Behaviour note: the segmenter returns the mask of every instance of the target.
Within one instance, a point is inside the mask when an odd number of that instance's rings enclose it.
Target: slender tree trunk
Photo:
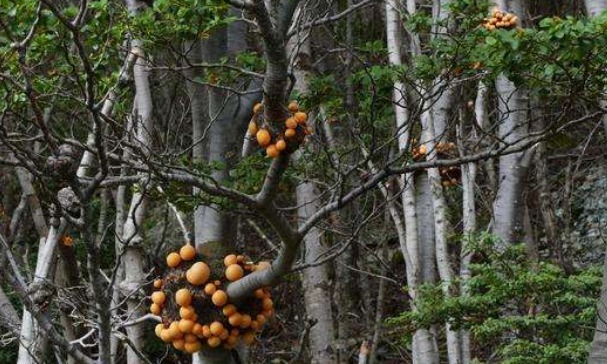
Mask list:
[[[75,340],[77,332],[74,321],[70,315],[71,310],[60,306],[59,309],[59,319],[63,328],[63,334],[66,339],[70,341]],[[65,289],[68,287],[73,287],[72,282],[68,279],[67,272],[69,271],[68,262],[60,258],[55,274],[55,284],[61,289]],[[75,359],[71,356],[68,355],[67,360],[67,364],[76,364]],[[63,253],[60,257],[64,257]],[[75,266],[71,266],[72,270]],[[74,259],[73,262],[77,264]]]
[[[250,95],[246,97],[237,97],[224,90],[211,87],[208,91],[208,101],[200,99],[204,93],[204,89],[197,85],[192,85],[191,92],[195,92],[196,98],[191,99],[197,110],[197,115],[194,124],[195,141],[201,141],[205,136],[208,140],[208,162],[220,167],[215,169],[211,175],[216,182],[222,183],[228,176],[230,166],[236,161],[231,157],[240,155],[239,143],[252,113],[252,103],[257,99],[257,95]],[[195,217],[195,232],[196,242],[202,244],[212,243],[220,247],[218,253],[229,248],[234,236],[234,225],[232,219],[214,206],[204,207],[204,211],[197,210]],[[230,52],[234,53],[244,49],[245,28],[241,22],[235,22],[226,29],[218,30],[202,47],[203,60],[207,62],[216,62]],[[195,151],[197,158],[201,158],[204,154],[204,146],[200,145]],[[209,123],[206,135],[204,125]],[[207,107],[206,115],[202,112]]]
[[[461,281],[460,289],[462,296],[469,296],[469,291],[468,282],[471,276],[470,268],[471,254],[468,246],[470,241],[475,237],[476,229],[475,191],[476,167],[476,163],[467,163],[462,166],[463,212],[464,235],[462,239],[460,275]],[[471,360],[471,346],[470,332],[467,330],[461,330],[461,363],[468,364]]]
[[[139,290],[146,277],[144,269],[145,260],[144,241],[142,230],[144,219],[147,213],[148,199],[140,189],[144,186],[140,186],[133,194],[130,203],[129,208],[123,228],[122,239],[124,246],[123,260],[124,274],[124,279],[121,285],[125,290],[127,294],[131,294]],[[149,153],[151,145],[151,132],[153,127],[152,114],[152,101],[147,68],[145,60],[140,57],[136,62],[134,69],[134,75],[136,91],[134,123],[136,127],[137,143],[143,153]],[[143,347],[144,332],[142,325],[131,325],[126,328],[128,337],[137,351]],[[128,317],[134,320],[143,314],[139,303],[140,296],[136,294],[128,301]],[[127,361],[134,364],[142,362],[132,347],[128,345],[127,352]]]
[[[32,284],[44,281],[51,270],[52,258],[55,246],[50,238],[56,238],[56,229],[51,229],[53,236],[49,231],[40,202],[32,183],[32,175],[25,169],[17,167],[16,172],[22,192],[26,199],[32,218],[35,227],[39,236],[39,245],[35,271],[35,276]],[[21,324],[21,330],[19,344],[18,364],[29,364],[39,360],[44,343],[41,339],[37,324],[30,312],[24,309]]]
[[[438,168],[428,168],[428,175],[432,200],[435,242],[436,256],[436,263],[444,292],[447,297],[454,295],[452,284],[454,276],[447,248],[447,234],[446,203],[441,182],[441,176]],[[425,113],[422,117],[422,129],[427,135],[427,139],[425,143],[429,152],[427,160],[437,160],[436,140],[440,140],[438,135],[444,135],[447,117],[447,111],[452,105],[452,90],[445,85],[446,89],[442,93],[438,100],[434,103],[430,113]],[[460,333],[450,329],[448,322],[446,326],[447,334],[447,344],[449,364],[457,364],[461,363],[461,337]],[[436,120],[438,127],[435,127],[434,121]]]
[[[116,190],[114,198],[115,213],[114,224],[114,249],[116,257],[121,257],[123,250],[123,242],[122,238],[124,233],[124,225],[127,218],[125,209],[126,205],[126,197],[127,185],[120,185]],[[120,351],[120,339],[117,335],[113,335],[110,343],[111,351],[112,363],[118,362]],[[118,306],[123,298],[120,287],[114,287],[111,300],[112,304],[115,309],[117,314],[121,314],[121,308]],[[121,282],[125,279],[124,264],[121,260],[117,262],[115,282]],[[131,139],[133,124],[133,118],[131,114],[127,119],[127,125],[125,129],[124,138]],[[122,157],[126,160],[131,157],[129,148],[125,148],[122,153]],[[123,176],[127,174],[127,168],[122,167],[119,175]]]
[[[315,322],[314,326],[310,329],[309,340],[311,363],[318,364],[334,364],[336,359],[331,346],[335,338],[331,305],[330,284],[328,278],[328,264],[321,265],[309,268],[303,271],[303,281],[304,299],[307,316]],[[319,206],[318,196],[314,184],[310,182],[303,182],[296,187],[298,210],[298,219],[304,221],[318,210]],[[320,230],[316,227],[308,232],[304,239],[304,263],[312,263],[327,249],[322,243]]]
[[[337,363],[349,363],[357,339],[361,337],[361,333],[356,330],[359,307],[363,306],[360,287],[361,287],[360,276],[351,267],[366,268],[358,266],[364,262],[358,262],[358,244],[350,244],[344,252],[336,258],[333,264],[335,277],[334,282],[335,309],[336,313],[335,322],[337,326]],[[339,121],[345,125],[353,126],[356,117],[357,101],[351,75],[354,62],[354,54],[348,51],[345,55],[345,100],[346,106],[349,111],[347,119]],[[355,228],[352,221],[357,212],[356,202],[334,213],[332,223],[336,229],[350,235]],[[324,130],[328,130],[335,135],[328,144],[334,150],[349,145],[352,141],[349,133],[344,131],[352,129],[344,128],[331,130],[331,124],[321,119]],[[346,32],[345,41],[349,49],[353,49],[355,45],[355,14],[349,13],[345,21]],[[356,163],[360,155],[353,153],[343,163]],[[333,158],[334,164],[340,170],[343,165],[338,158]],[[334,39],[328,34],[318,34],[317,38]],[[358,0],[348,0],[346,6],[350,7],[356,4]],[[369,322],[373,325],[373,317],[368,315]],[[369,296],[373,295],[370,289],[362,291],[369,291]],[[331,10],[336,10],[336,5]],[[369,306],[370,312],[373,306]]]
[[[431,282],[435,281],[434,264],[434,247],[430,244],[419,244],[420,241],[434,241],[433,230],[420,226],[426,212],[431,210],[431,202],[426,205],[424,210],[424,201],[428,203],[427,195],[416,195],[416,191],[430,191],[419,187],[425,180],[415,179],[413,172],[402,176],[403,203],[405,228],[404,242],[400,241],[404,256],[408,256],[410,263],[406,265],[407,277],[407,284],[412,302],[413,309],[415,309],[416,288],[423,282]],[[394,83],[393,100],[396,118],[396,125],[399,151],[409,151],[409,145],[410,131],[412,124],[408,110],[407,92],[403,83],[398,81]],[[386,2],[386,27],[388,47],[391,64],[398,65],[402,64],[402,57],[401,53],[403,36],[398,3]],[[412,345],[413,362],[421,364],[433,364],[439,362],[439,355],[435,335],[428,329],[418,329],[414,334]],[[410,14],[416,13],[416,6],[414,1],[407,1],[407,9]],[[411,48],[415,52],[419,47],[419,41],[416,36],[411,36],[412,43]]]
[[[308,337],[311,363],[318,364],[335,364],[337,359],[334,346],[336,337],[332,310],[331,289],[329,277],[329,263],[306,268],[302,273],[302,283],[304,295],[304,300],[307,317],[315,322],[311,328]],[[308,83],[310,76],[309,64],[311,57],[308,33],[298,34],[288,46],[296,56],[293,68],[293,72],[297,80],[294,89],[305,95],[308,91]],[[317,212],[320,206],[319,193],[313,182],[303,181],[296,187],[297,213],[298,221],[304,221]],[[314,263],[327,248],[319,228],[315,227],[310,230],[303,239],[304,250],[303,255],[304,263]],[[294,163],[298,162],[302,152],[298,151],[293,155]],[[309,123],[313,127],[314,121],[310,118]]]
[[[531,149],[527,151],[501,156],[499,160],[499,188],[493,206],[494,217],[492,230],[498,239],[498,248],[503,249],[509,244],[513,243],[520,237],[523,230],[522,209],[524,203],[522,194],[533,150]],[[526,93],[522,90],[516,88],[514,84],[501,74],[496,81],[496,87],[499,99],[498,104],[500,115],[499,137],[507,143],[512,143],[526,136],[528,128],[527,117],[528,102]]]
[[[239,143],[245,133],[247,124],[251,117],[253,103],[260,97],[256,93],[240,97],[218,88],[206,87],[190,82],[188,88],[192,112],[194,141],[193,158],[210,163],[216,167],[210,176],[219,184],[224,183],[228,177],[230,168],[235,162],[234,158],[240,155]],[[232,218],[215,206],[199,206],[194,213],[194,234],[197,250],[207,257],[218,257],[233,251],[236,226]],[[221,57],[244,51],[246,46],[246,26],[242,21],[236,21],[226,28],[217,30],[210,39],[202,44],[201,59],[207,62],[217,62]],[[193,363],[202,364],[229,364],[234,362],[230,351],[216,349],[202,352],[193,356]],[[239,347],[239,359],[243,364],[247,361],[246,348]],[[198,61],[198,54],[193,53],[189,61]],[[192,50],[196,53],[196,45]]]
[[[41,205],[36,192],[34,189],[32,182],[32,176],[30,172],[23,168],[16,168],[16,172],[23,195],[26,197],[27,203],[32,219],[35,228],[40,238],[48,236],[48,228]]]
[[[469,247],[470,241],[475,238],[476,230],[476,208],[475,204],[476,198],[475,188],[476,172],[476,162],[462,164],[462,188],[463,234],[460,257],[461,261],[460,268],[460,275],[461,283],[460,288],[462,296],[469,296],[469,291],[468,282],[471,276],[470,265],[472,254]],[[476,124],[482,129],[487,125],[487,112],[486,107],[488,89],[484,83],[479,81],[475,103],[475,112]],[[470,332],[467,330],[462,330],[461,337],[461,346],[462,364],[468,364],[471,360],[471,343]],[[466,148],[464,144],[470,145],[475,143],[477,139],[474,129],[470,129],[470,133],[466,142],[463,141],[462,135],[465,130],[465,121],[463,116],[460,117],[459,133],[460,137],[458,142],[461,154],[469,152]]]
[[[128,317],[133,320],[143,315],[142,308],[139,303],[140,295],[136,294],[146,279],[146,274],[144,270],[145,260],[145,243],[142,234],[143,223],[147,214],[148,200],[142,189],[146,186],[140,186],[132,195],[122,234],[122,244],[124,244],[122,259],[124,271],[124,279],[121,283],[121,287],[131,298],[128,302]],[[135,142],[140,154],[149,155],[152,149],[153,113],[153,105],[149,77],[148,62],[139,40],[133,40],[133,53],[138,55],[133,68],[133,75],[135,86],[135,93],[133,123]],[[127,326],[126,330],[128,337],[132,344],[127,347],[127,363],[134,364],[142,363],[142,359],[138,356],[136,350],[142,350],[144,342],[143,324]],[[135,0],[127,0],[127,7],[133,16],[137,16],[138,12],[146,6],[143,2]]]
[[[192,158],[194,162],[200,163],[207,160],[208,154],[208,138],[205,138],[205,129],[210,125],[209,114],[208,90],[206,86],[194,82],[195,78],[200,75],[199,71],[195,69],[189,69],[184,72],[188,79],[186,83],[190,105],[192,121],[192,135],[193,139]],[[197,63],[203,60],[202,51],[200,42],[189,43],[189,41],[186,45],[185,55],[189,63]],[[202,221],[204,221],[204,214],[206,210],[204,206],[198,206],[194,212],[194,216],[195,226],[202,227]],[[198,189],[194,188],[193,192],[195,195],[199,193]],[[200,232],[197,236],[195,232],[197,238],[201,236]]]
[[[448,223],[446,215],[446,202],[441,181],[440,173],[438,168],[429,168],[427,172],[428,184],[423,186],[430,191],[433,216],[428,219],[419,219],[420,222],[425,222],[425,229],[430,229],[431,221],[433,222],[436,260],[436,264],[444,294],[448,297],[456,294],[455,288],[452,284],[454,274],[447,247],[447,235]],[[436,79],[429,89],[431,95],[427,101],[427,110],[422,115],[422,134],[421,143],[425,145],[428,151],[427,161],[437,160],[437,143],[446,141],[447,135],[447,128],[449,113],[453,106],[454,90],[443,79]],[[460,364],[462,360],[461,347],[462,349],[461,332],[452,330],[449,323],[446,323],[446,331],[448,360],[450,364]],[[434,0],[433,5],[433,15],[435,26],[435,37],[444,37],[448,30],[446,24],[449,14],[448,9],[449,1],[443,0]],[[424,172],[421,172],[420,178],[424,178]]]
[[[387,283],[385,279],[380,278],[378,285],[376,309],[375,314],[375,320],[373,330],[373,334],[371,350],[369,360],[369,364],[378,364],[378,349],[380,340],[382,336],[383,323],[385,318],[384,315],[384,308],[386,296],[386,287]],[[381,245],[379,254],[382,260],[387,258],[386,249],[386,240]],[[380,273],[381,276],[385,276],[386,272],[386,265],[382,265]]]
[[[36,363],[40,358],[42,341],[38,340],[41,333],[37,324],[30,312],[24,309],[23,317],[21,326],[20,343],[17,364],[25,364]],[[31,286],[42,284],[48,278],[55,260],[54,257],[55,250],[61,235],[65,228],[65,222],[59,226],[51,226],[46,237],[40,244],[34,277]]]
[[[603,0],[585,0],[584,2],[588,16],[592,17],[600,15],[603,12],[607,9],[607,1]]]
[[[228,127],[238,103],[234,98],[225,91],[210,87],[208,94],[206,114],[206,118],[209,122],[208,131],[208,162],[221,166],[214,169],[211,175],[216,182],[221,183],[227,178],[228,169],[226,156],[230,148],[234,146],[233,140],[235,132]],[[206,206],[203,211],[197,211],[195,217],[195,235],[197,244],[210,244],[211,249],[207,251],[219,254],[226,251],[227,247],[231,240],[230,228],[231,224],[226,215],[215,206]],[[220,29],[215,32],[211,38],[203,46],[203,59],[208,62],[215,62],[228,53],[228,29]],[[200,132],[200,124],[205,124],[205,116],[195,116],[198,120],[194,121],[196,132]],[[200,112],[206,106],[203,100],[191,99]],[[198,92],[203,91],[197,86]]]

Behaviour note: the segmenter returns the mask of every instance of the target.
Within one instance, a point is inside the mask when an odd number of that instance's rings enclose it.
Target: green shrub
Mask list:
[[[482,237],[470,243],[473,256],[471,267],[472,277],[467,283],[469,294],[450,298],[444,297],[440,285],[426,285],[420,288],[416,302],[416,310],[406,312],[397,317],[389,319],[389,323],[403,329],[398,331],[402,339],[410,340],[415,329],[450,323],[454,329],[470,329],[474,354],[479,361],[488,360],[511,364],[525,363],[550,364],[567,364],[584,363],[593,334],[596,316],[596,300],[600,293],[601,271],[599,267],[569,274],[555,264],[546,261],[534,262],[527,258],[524,245],[513,246],[502,252],[495,251],[491,237]],[[461,289],[463,282],[459,281],[453,285]]]

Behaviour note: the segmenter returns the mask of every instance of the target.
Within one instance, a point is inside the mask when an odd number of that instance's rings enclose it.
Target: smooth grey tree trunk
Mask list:
[[[190,85],[190,94],[197,96],[192,99],[192,106],[196,108],[196,115],[194,121],[194,139],[208,144],[208,151],[204,150],[205,146],[200,144],[194,152],[196,158],[204,158],[206,153],[207,159],[215,168],[211,174],[212,178],[219,183],[226,181],[230,168],[235,162],[234,158],[240,155],[240,142],[245,132],[247,123],[252,113],[252,106],[258,95],[248,95],[244,97],[239,97],[224,90],[217,88],[208,87],[206,93],[204,87],[197,85]],[[234,237],[234,227],[233,220],[214,205],[197,209],[195,216],[195,235],[197,244],[216,243],[224,249],[228,249]],[[246,29],[242,21],[233,22],[227,29],[219,29],[213,33],[210,39],[202,44],[202,59],[209,63],[218,62],[221,57],[244,50],[246,33]],[[205,93],[208,100],[203,100]]]
[[[498,239],[498,248],[503,249],[509,244],[516,242],[523,230],[522,220],[524,200],[522,194],[527,173],[533,151],[527,151],[501,156],[499,160],[499,169],[498,190],[493,206],[493,225],[492,230]],[[498,96],[498,105],[500,120],[498,134],[505,143],[514,143],[527,135],[528,131],[527,111],[528,107],[528,98],[525,92],[519,89],[509,80],[501,74],[496,81],[496,89]]]
[[[123,228],[122,241],[124,245],[124,251],[122,263],[124,270],[124,280],[120,283],[125,295],[136,293],[145,282],[146,276],[144,269],[145,260],[144,243],[142,232],[143,224],[148,208],[148,199],[141,190],[142,186],[132,194],[129,208]],[[136,92],[135,96],[133,122],[134,126],[135,142],[141,153],[147,154],[151,153],[153,122],[153,109],[147,62],[143,57],[143,50],[142,56],[136,60],[133,70]],[[135,351],[143,348],[145,334],[143,330],[143,325],[130,325],[126,329],[128,337],[135,349],[128,345],[127,350],[127,362],[135,364],[144,362]],[[139,301],[139,294],[134,294],[127,304],[129,319],[136,319],[144,314]]]
[[[127,303],[128,315],[130,319],[136,319],[144,314],[139,301],[139,291],[146,280],[145,266],[145,241],[142,233],[143,223],[148,211],[148,198],[142,190],[147,187],[141,184],[132,195],[122,233],[123,254],[122,261],[124,272],[124,280],[119,284],[125,296],[130,294],[131,298]],[[133,40],[132,50],[138,55],[133,68],[133,76],[135,87],[135,95],[133,111],[133,126],[134,144],[144,156],[152,153],[152,135],[154,122],[153,117],[153,104],[150,85],[148,63],[145,52],[141,48],[139,40]],[[127,363],[138,364],[143,362],[137,352],[143,348],[145,335],[143,324],[129,325],[126,329],[128,338],[132,345],[127,346]],[[127,0],[127,6],[132,16],[137,16],[146,6],[143,2],[135,0]]]
[[[331,307],[331,300],[330,283],[328,277],[328,264],[321,265],[304,270],[302,274],[305,307],[308,318],[314,320],[315,323],[310,330],[309,337],[309,345],[312,364],[334,364],[336,359],[331,345],[335,337],[333,319]],[[310,182],[301,182],[296,189],[299,220],[305,220],[319,209],[318,196],[314,184]],[[321,233],[318,227],[313,227],[304,238],[304,263],[313,263],[327,248],[322,244]]]
[[[402,196],[404,213],[405,231],[400,245],[404,256],[409,258],[406,266],[409,295],[412,301],[412,309],[415,309],[416,291],[420,284],[435,281],[435,267],[434,244],[424,243],[434,241],[433,225],[429,226],[419,223],[425,219],[433,220],[433,216],[427,216],[428,212],[432,210],[429,188],[423,188],[428,182],[426,174],[409,173],[402,176],[401,187],[403,191]],[[403,83],[397,81],[394,85],[393,98],[399,151],[406,151],[410,149],[409,141],[412,124],[408,109],[407,91]],[[386,26],[387,42],[391,64],[398,65],[402,64],[401,48],[404,37],[399,13],[403,10],[398,2],[386,2]],[[412,344],[412,355],[414,363],[425,364],[439,363],[439,354],[435,334],[430,329],[418,329],[414,334]],[[415,55],[419,52],[419,40],[416,34],[411,34],[411,41],[410,48]],[[411,15],[417,12],[415,1],[407,1],[407,10]],[[396,213],[391,213],[393,220],[397,225]]]
[[[206,86],[196,82],[196,77],[200,77],[204,74],[199,70],[192,68],[183,72],[187,78],[186,83],[190,105],[192,124],[192,139],[193,143],[192,152],[192,158],[195,163],[201,163],[207,161],[208,155],[208,138],[205,138],[205,131],[208,127],[210,123],[209,116],[209,105],[208,94],[209,90]],[[186,42],[186,46],[184,52],[188,62],[192,64],[201,62],[203,60],[202,53],[202,48],[200,42]],[[202,223],[206,209],[204,206],[198,206],[194,212],[194,221],[199,223],[195,225],[195,231],[197,226],[202,229]],[[193,192],[195,195],[199,193],[198,189],[194,188]],[[195,237],[199,238],[203,235],[195,233]]]
[[[19,352],[17,362],[19,364],[31,364],[38,362],[42,352],[43,342],[39,339],[43,333],[39,329],[38,325],[31,313],[24,308],[21,327]],[[51,226],[47,236],[40,239],[40,245],[36,265],[33,282],[31,283],[36,284],[42,282],[49,277],[54,261],[54,253],[61,234],[65,227],[65,223],[60,226]]]
[[[585,0],[584,2],[588,16],[592,17],[600,15],[603,12],[607,9],[607,1],[605,0]]]
[[[475,187],[477,165],[474,162],[462,164],[462,207],[463,233],[460,257],[461,261],[459,274],[461,281],[460,288],[462,296],[469,296],[469,287],[468,282],[471,277],[470,265],[472,256],[472,253],[469,248],[469,243],[475,238],[476,230],[476,208],[475,204],[476,198]],[[487,100],[488,88],[483,82],[479,82],[474,107],[476,123],[483,130],[487,124]],[[467,140],[464,143],[462,135],[465,131],[465,121],[463,116],[460,116],[460,120],[459,133],[460,137],[458,141],[459,148],[462,154],[468,152],[464,144],[469,145],[474,144],[477,140],[477,136],[475,130],[471,129]],[[471,339],[469,330],[462,330],[461,346],[462,358],[462,363],[467,364],[471,362]]]
[[[224,91],[210,87],[207,93],[200,85],[190,85],[190,98],[192,107],[193,127],[196,143],[206,143],[208,150],[204,153],[205,144],[197,145],[194,157],[199,158],[206,156],[206,162],[213,163],[218,167],[210,174],[217,183],[222,183],[227,176],[228,170],[227,161],[225,156],[231,146],[234,132],[230,133],[225,123],[230,123],[230,118],[239,103]],[[196,243],[199,251],[203,244],[209,244],[213,247],[208,251],[214,254],[221,254],[223,249],[227,249],[223,245],[228,243],[230,238],[229,229],[230,224],[225,215],[218,210],[216,206],[201,206],[196,209],[194,227]],[[202,60],[209,62],[215,62],[228,53],[228,29],[218,29],[212,35],[202,46]]]
[[[438,168],[429,168],[427,172],[432,201],[433,220],[425,223],[434,223],[434,228],[436,256],[436,264],[444,294],[448,297],[453,294],[452,282],[454,277],[454,273],[447,248],[447,233],[448,223],[446,215],[446,202],[441,181],[441,177]],[[422,131],[427,134],[425,144],[428,150],[427,160],[437,160],[437,154],[436,147],[439,140],[444,139],[449,112],[453,105],[453,89],[442,82],[436,82],[436,93],[440,92],[437,99],[433,102],[429,112],[422,114]],[[461,350],[461,333],[451,329],[447,322],[446,328],[448,359],[450,364],[458,364],[462,363]]]
[[[252,94],[240,97],[218,88],[205,87],[189,81],[188,92],[192,109],[193,137],[196,144],[193,150],[193,156],[195,160],[211,163],[215,167],[210,176],[219,184],[224,183],[228,177],[230,168],[235,162],[234,157],[240,156],[240,142],[246,130],[246,126],[252,114],[252,105],[260,95]],[[216,206],[199,206],[194,213],[194,236],[197,250],[208,258],[213,257],[220,257],[229,252],[234,252],[235,222]],[[197,45],[193,45],[190,61],[218,62],[221,57],[246,50],[246,25],[241,21],[236,21],[225,28],[216,30],[211,36],[209,40],[202,43],[201,54],[197,53]],[[226,364],[235,363],[232,354],[229,350],[216,349],[199,352],[193,356],[193,364]],[[240,362],[247,363],[246,349],[242,346],[238,348]]]
[[[329,271],[330,263],[326,263],[308,268],[302,272],[302,282],[307,319],[313,320],[315,324],[311,327],[308,337],[311,364],[335,364],[337,359],[334,345],[335,331],[332,308],[332,301],[331,284],[329,278]],[[310,76],[309,65],[311,57],[308,31],[296,35],[287,46],[294,55],[293,72],[296,78],[294,89],[305,95],[308,91],[308,84]],[[319,198],[319,193],[314,183],[309,181],[302,181],[296,187],[297,213],[298,221],[304,221],[318,211],[320,205]],[[303,240],[303,257],[304,263],[314,263],[327,248],[321,236],[321,230],[317,227],[313,227],[306,235]],[[293,156],[293,163],[297,163],[301,154],[298,150]],[[309,124],[313,126],[314,122],[310,116]]]
[[[46,243],[49,232],[47,224],[37,195],[32,183],[32,176],[30,172],[23,168],[16,168],[16,172],[22,192],[26,199],[32,218],[35,227],[39,236],[39,252],[36,264],[36,272],[39,268],[39,265],[43,264],[41,261],[44,245]],[[38,339],[39,335],[36,324],[31,313],[24,309],[21,322],[21,326],[19,352],[17,362],[20,364],[29,364],[35,362],[38,358],[42,344]],[[40,279],[45,279],[47,275],[37,278]]]

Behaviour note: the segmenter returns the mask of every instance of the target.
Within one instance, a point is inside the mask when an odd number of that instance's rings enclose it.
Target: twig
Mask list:
[[[263,230],[250,218],[246,220],[249,225],[253,228],[266,244],[270,247],[272,251],[278,250],[278,246],[263,232]]]
[[[178,209],[174,204],[167,199],[167,203],[171,209],[174,213],[177,220],[179,224],[185,241],[189,243],[191,234],[188,228],[185,223],[184,218],[185,218],[185,214]],[[164,190],[161,186],[157,186],[157,190],[161,193],[164,194]]]
[[[157,316],[152,314],[147,314],[145,315],[140,317],[133,320],[127,321],[119,325],[119,328],[123,328],[136,325],[146,321],[151,321],[162,322],[161,316]]]
[[[301,357],[303,353],[305,345],[311,329],[317,322],[316,320],[308,319],[305,323],[304,329],[301,334],[298,343],[299,341],[298,349],[296,354],[292,360],[288,363],[297,363],[301,362]]]

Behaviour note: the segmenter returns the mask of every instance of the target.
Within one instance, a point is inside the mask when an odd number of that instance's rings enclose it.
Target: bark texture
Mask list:
[[[331,283],[329,277],[330,262],[311,267],[302,271],[302,281],[306,314],[314,323],[310,330],[308,338],[311,362],[317,364],[331,364],[336,363],[337,359],[335,344],[336,339],[331,300]],[[305,95],[308,91],[308,84],[310,76],[309,65],[311,59],[309,35],[308,31],[297,34],[288,45],[289,50],[294,54],[293,72],[296,78],[296,83],[294,89]],[[319,210],[319,192],[313,182],[304,181],[296,186],[297,216],[299,221],[305,221]],[[303,256],[304,263],[314,263],[327,248],[319,228],[314,226],[303,238]],[[300,152],[296,152],[293,158],[295,164],[300,159]],[[313,127],[313,119],[309,122]]]
[[[416,289],[423,282],[435,282],[434,245],[429,243],[434,241],[432,225],[428,229],[419,223],[425,219],[432,219],[432,216],[425,216],[432,208],[428,193],[416,195],[416,191],[430,191],[422,186],[428,182],[426,176],[422,174],[416,177],[412,172],[401,176],[402,199],[404,212],[404,232],[399,234],[399,241],[403,255],[408,258],[406,267],[409,295],[412,300],[413,310],[415,306]],[[394,85],[393,98],[399,151],[409,151],[409,142],[412,125],[408,109],[407,90],[402,82],[397,81]],[[402,56],[401,52],[403,35],[400,14],[402,10],[398,2],[386,2],[386,29],[388,50],[391,64],[396,65],[402,65]],[[412,345],[412,355],[414,363],[439,363],[439,356],[436,338],[429,329],[419,329],[414,333]],[[419,39],[412,35],[410,47],[415,54],[419,48]],[[407,4],[407,11],[411,14],[416,13],[416,3],[410,0]],[[392,218],[398,230],[398,215],[395,211],[391,211]]]
[[[147,187],[143,183],[133,192],[122,233],[123,255],[122,261],[124,272],[124,280],[120,283],[124,294],[130,296],[128,303],[128,318],[136,319],[144,315],[139,300],[141,296],[140,288],[146,280],[145,265],[145,242],[142,229],[144,220],[148,211],[148,199],[144,192]],[[138,55],[133,68],[133,76],[135,87],[135,94],[133,112],[133,131],[134,141],[139,153],[148,156],[152,153],[152,133],[154,128],[152,92],[149,79],[150,75],[146,53],[141,48],[139,40],[133,40],[132,51]],[[127,345],[127,362],[134,364],[143,363],[137,351],[143,348],[145,335],[143,325],[129,325],[126,329],[128,338],[132,345]],[[127,6],[132,16],[136,16],[147,6],[141,1],[127,0]]]
[[[57,231],[57,226],[52,226],[49,230],[39,199],[32,183],[33,177],[30,172],[22,168],[17,168],[16,172],[23,195],[26,199],[29,210],[35,227],[39,236],[39,245],[33,281],[29,285],[39,285],[48,278],[54,263],[54,253],[59,237],[60,232]],[[28,364],[36,362],[43,353],[45,343],[41,332],[38,325],[29,311],[24,308],[21,325],[21,330],[19,340],[19,350],[17,363],[22,364]]]
[[[1,326],[10,331],[16,330],[20,327],[19,315],[6,295],[4,291],[0,287],[0,326]]]
[[[528,151],[501,156],[499,160],[499,176],[498,180],[499,186],[493,206],[494,217],[492,230],[498,239],[498,247],[503,248],[508,244],[514,243],[520,236],[523,230],[521,208],[524,203],[522,194],[532,153]],[[526,136],[528,132],[527,111],[528,99],[525,92],[517,87],[509,80],[501,74],[496,81],[496,90],[498,94],[498,106],[500,114],[499,129],[500,138],[506,143],[513,143]]]
[[[309,339],[311,362],[317,364],[334,364],[336,359],[331,345],[335,337],[331,305],[330,283],[328,279],[327,263],[304,270],[303,274],[303,284],[306,312],[307,316],[315,322],[310,330]],[[298,218],[304,220],[313,214],[318,210],[318,197],[313,183],[305,182],[297,186]],[[327,249],[322,245],[321,232],[317,227],[311,229],[304,238],[304,263],[313,263]]]
[[[195,160],[208,163],[214,167],[210,177],[218,184],[225,183],[236,157],[241,154],[239,144],[245,132],[247,123],[251,119],[253,103],[259,99],[259,95],[254,93],[240,97],[226,90],[196,84],[191,76],[188,85],[188,92],[192,109],[193,135],[195,144],[192,155]],[[233,218],[217,205],[199,206],[194,212],[194,236],[197,250],[207,257],[217,257],[233,251],[236,226]],[[190,62],[204,61],[210,63],[218,62],[220,58],[246,50],[246,23],[237,20],[226,28],[217,30],[210,39],[202,43],[199,50],[196,44],[191,45]],[[235,363],[232,353],[227,350],[212,350],[193,355],[193,362],[201,364]],[[246,363],[247,359],[246,351],[241,347],[239,358],[242,363]],[[250,87],[258,87],[254,82]],[[195,194],[201,191],[194,189]]]

